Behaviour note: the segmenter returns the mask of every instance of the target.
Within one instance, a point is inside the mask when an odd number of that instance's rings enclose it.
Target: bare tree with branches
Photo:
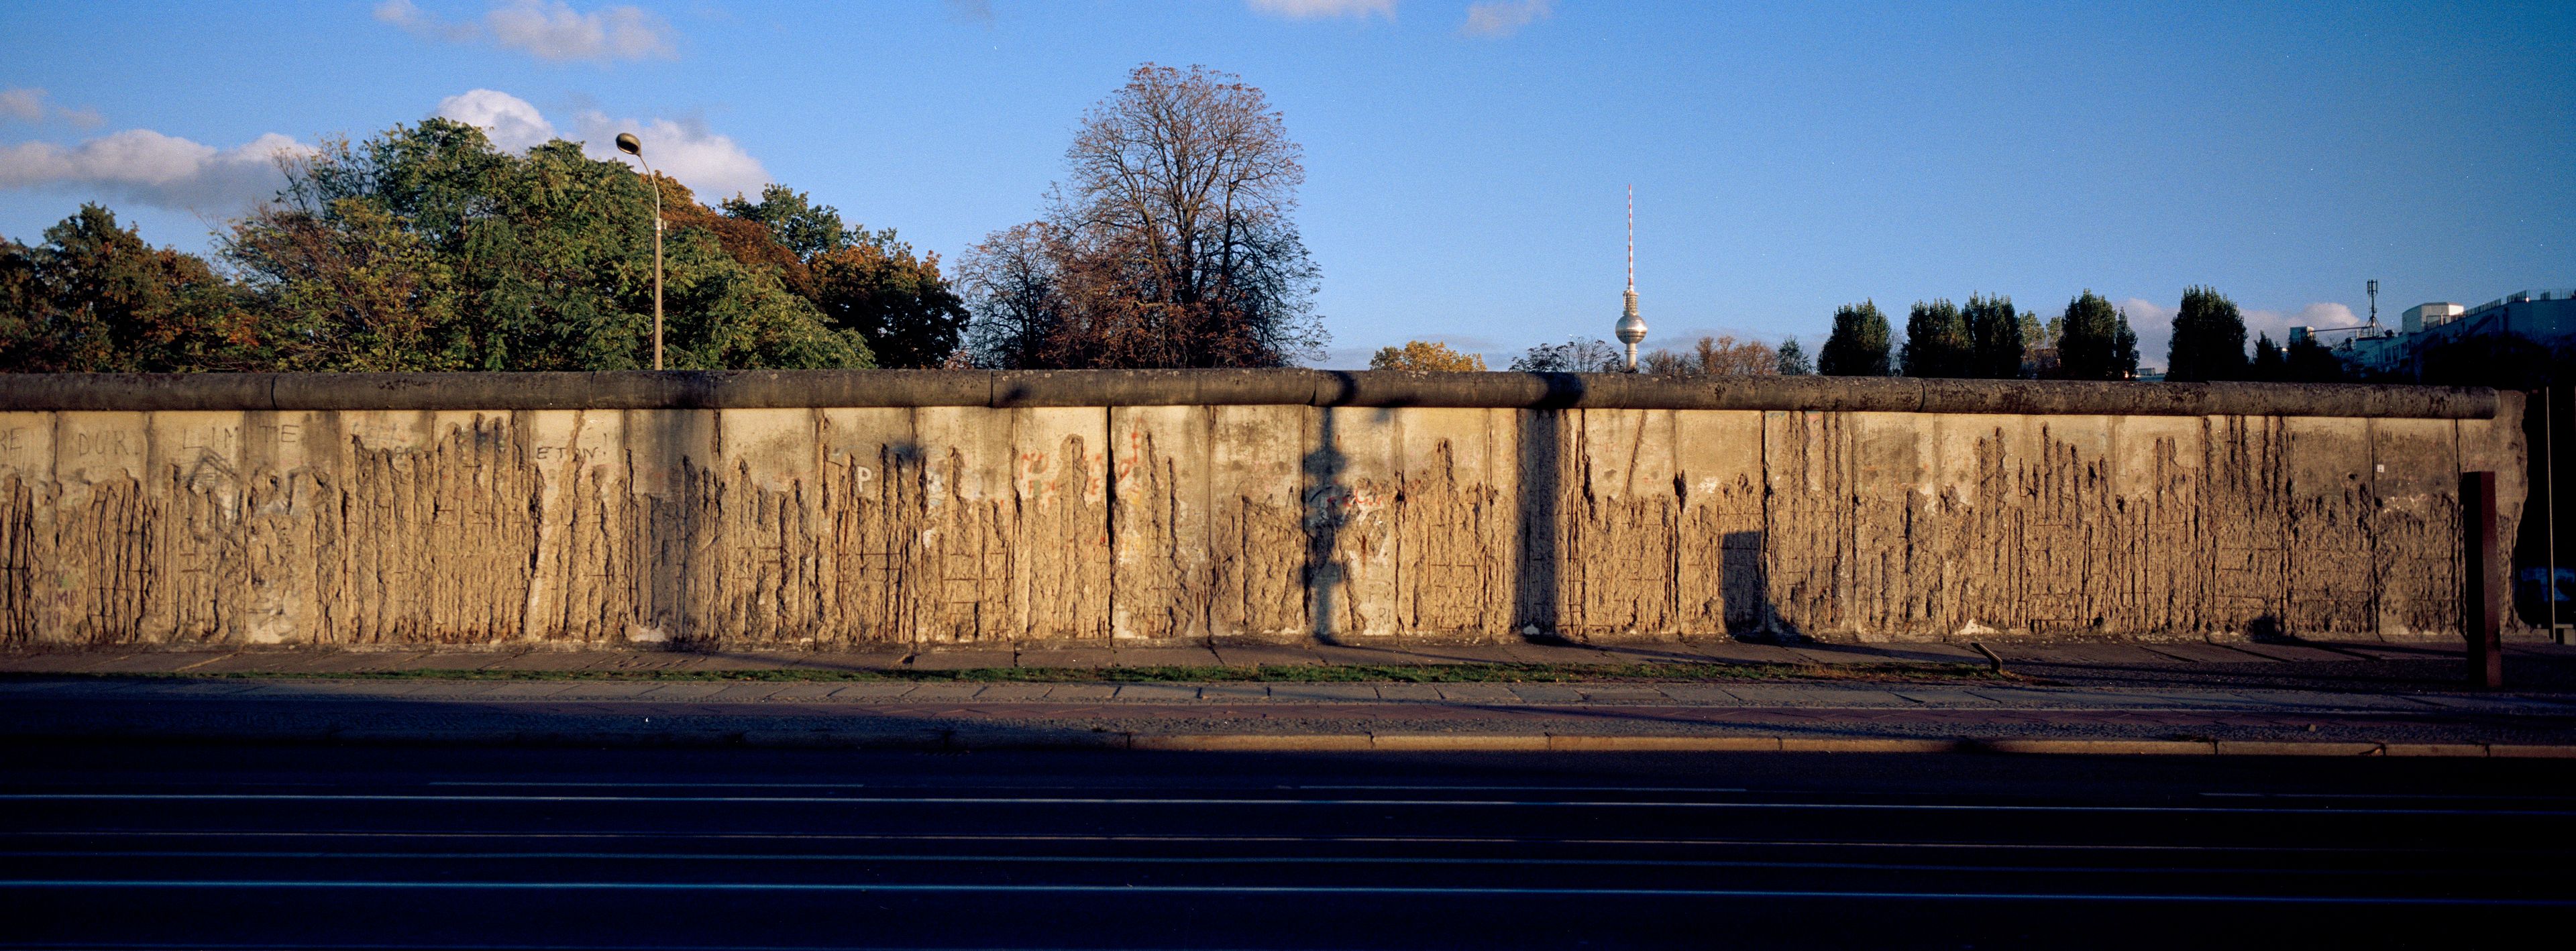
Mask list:
[[[1076,367],[1275,367],[1319,353],[1326,337],[1310,301],[1319,276],[1292,219],[1303,174],[1299,149],[1261,91],[1230,75],[1195,66],[1186,71],[1147,64],[1132,72],[1128,84],[1087,112],[1067,153],[1069,177],[1051,192],[1044,221],[997,232],[970,252],[963,266],[977,317],[970,344],[977,362],[989,365]]]

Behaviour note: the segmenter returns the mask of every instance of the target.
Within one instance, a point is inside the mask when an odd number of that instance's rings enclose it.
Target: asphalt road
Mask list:
[[[2576,912],[2569,871],[2576,852],[2576,763],[2561,761],[1741,754],[1240,755],[1119,752],[979,753],[16,744],[0,747],[0,943],[12,946],[1011,947],[2226,947],[2555,945]]]

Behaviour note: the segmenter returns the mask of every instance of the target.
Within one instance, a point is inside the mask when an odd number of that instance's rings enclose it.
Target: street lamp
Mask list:
[[[653,192],[654,210],[654,295],[653,370],[663,370],[663,263],[662,236],[665,226],[660,207],[658,182],[653,180],[657,176],[642,155],[640,140],[633,133],[619,133],[614,140],[619,151],[635,156],[648,172],[648,184]]]

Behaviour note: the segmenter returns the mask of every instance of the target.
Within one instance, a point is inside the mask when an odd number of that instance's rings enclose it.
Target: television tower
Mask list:
[[[1637,369],[1638,361],[1637,346],[1645,338],[1648,328],[1639,314],[1637,293],[1634,284],[1634,219],[1633,184],[1627,187],[1627,285],[1623,297],[1623,313],[1615,327],[1615,335],[1626,345],[1626,360],[1628,369],[1633,372]]]

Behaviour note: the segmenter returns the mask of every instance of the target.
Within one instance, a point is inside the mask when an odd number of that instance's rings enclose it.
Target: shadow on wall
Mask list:
[[[1724,624],[1726,632],[1732,639],[1752,641],[1798,642],[1806,639],[1793,623],[1781,617],[1768,597],[1769,589],[1764,560],[1765,532],[1757,531],[1727,532],[1722,539],[1720,589],[1724,607]]]
[[[1308,601],[1309,630],[1316,643],[1339,644],[1333,622],[1336,599],[1347,579],[1346,569],[1335,557],[1340,536],[1350,517],[1353,492],[1343,481],[1349,458],[1338,449],[1335,414],[1329,406],[1320,411],[1317,446],[1300,461],[1307,482],[1303,501],[1307,547],[1302,580]]]

